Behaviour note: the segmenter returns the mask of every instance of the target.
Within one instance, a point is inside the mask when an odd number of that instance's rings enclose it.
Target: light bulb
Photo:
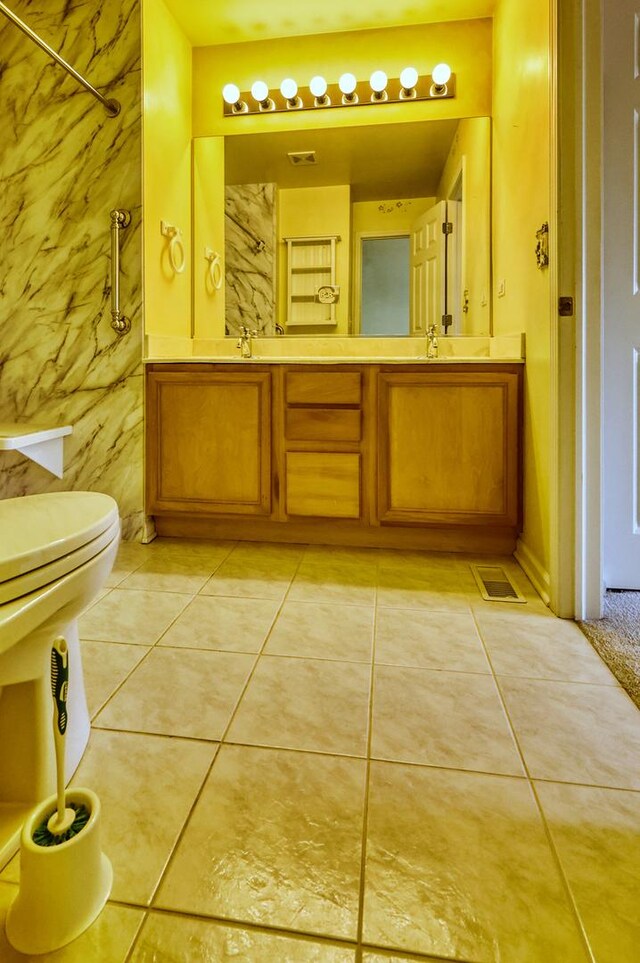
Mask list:
[[[416,69],[412,67],[405,67],[400,75],[400,83],[405,90],[410,90],[416,86],[418,79],[418,73]]]
[[[224,86],[222,93],[223,98],[226,103],[230,105],[236,104],[240,99],[240,91],[237,85],[230,83]]]
[[[349,96],[353,94],[357,85],[357,79],[352,73],[344,73],[339,79],[339,89],[344,95]]]
[[[255,81],[251,88],[251,93],[254,99],[260,103],[261,103],[267,100],[269,95],[269,89],[266,83],[262,81]]]
[[[383,70],[375,70],[370,77],[370,85],[373,91],[377,93],[380,93],[385,90],[387,83],[387,76]]]
[[[292,78],[288,78],[283,80],[280,86],[280,91],[283,97],[289,100],[293,100],[296,98],[298,89],[297,83]]]
[[[433,84],[437,87],[444,87],[447,83],[451,76],[451,69],[447,63],[440,63],[433,68],[432,77]]]
[[[318,75],[312,78],[309,84],[310,92],[317,98],[322,98],[325,96],[327,89],[327,82],[324,77]]]

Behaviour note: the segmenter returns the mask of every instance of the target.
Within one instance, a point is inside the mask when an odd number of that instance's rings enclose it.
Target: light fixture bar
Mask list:
[[[297,101],[300,106],[292,106],[291,99],[286,98],[276,87],[268,93],[270,101],[273,105],[268,112],[286,112],[293,113],[297,110],[325,110],[331,108],[344,108],[374,104],[403,103],[421,101],[429,101],[454,98],[456,94],[456,76],[452,73],[444,86],[435,85],[431,75],[419,76],[414,88],[415,96],[407,96],[399,78],[388,80],[385,90],[387,96],[385,100],[371,97],[372,92],[369,80],[359,81],[356,90],[360,95],[357,101],[351,102],[344,97],[337,83],[327,85],[326,94],[320,103],[308,87],[298,87],[297,92]],[[223,103],[224,116],[245,116],[249,114],[264,113],[251,95],[250,91],[240,92],[239,102],[248,109],[242,111],[235,109],[233,104]]]

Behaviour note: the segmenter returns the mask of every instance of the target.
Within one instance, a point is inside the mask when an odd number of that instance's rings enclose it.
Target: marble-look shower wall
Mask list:
[[[15,452],[0,452],[0,498],[58,490],[90,489],[110,493],[119,504],[125,538],[138,537],[143,524],[143,406],[141,290],[141,190],[140,1],[130,0],[15,0],[13,10],[106,96],[118,98],[123,108],[117,118],[109,118],[101,105],[2,15],[0,21],[0,176],[0,420],[73,425],[73,432],[65,441],[65,473],[61,481]],[[132,223],[122,234],[121,308],[132,321],[132,331],[120,338],[110,327],[110,210],[117,207],[131,211]]]
[[[248,184],[228,186],[225,190],[225,328],[227,334],[238,335],[242,324],[262,334],[270,336],[275,334],[276,284],[276,184]]]

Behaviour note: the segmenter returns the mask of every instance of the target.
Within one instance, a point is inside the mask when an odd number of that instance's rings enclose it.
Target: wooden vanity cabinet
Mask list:
[[[513,552],[520,527],[522,364],[351,364],[221,363],[150,364],[147,373],[147,509],[161,535],[235,538],[504,553]]]
[[[519,373],[517,369],[474,370],[438,367],[431,370],[383,371],[378,374],[378,413],[377,517],[381,524],[517,527],[519,521]]]
[[[147,373],[147,510],[152,514],[179,512],[233,515],[251,515],[268,516],[271,512],[271,370],[225,366],[220,371],[204,365],[164,366],[154,364]]]

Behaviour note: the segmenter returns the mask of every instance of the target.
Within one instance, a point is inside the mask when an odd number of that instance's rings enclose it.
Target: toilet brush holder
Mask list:
[[[22,829],[20,844],[20,882],[18,895],[8,911],[6,922],[6,933],[9,943],[17,950],[25,954],[42,954],[62,947],[80,935],[96,918],[105,904],[111,891],[113,876],[111,864],[100,848],[100,803],[96,794],[89,789],[76,788],[66,791],[65,802],[85,806],[89,814],[87,822],[75,836],[57,845],[41,846],[34,842],[34,834],[55,809],[57,796],[53,795],[31,812]]]

